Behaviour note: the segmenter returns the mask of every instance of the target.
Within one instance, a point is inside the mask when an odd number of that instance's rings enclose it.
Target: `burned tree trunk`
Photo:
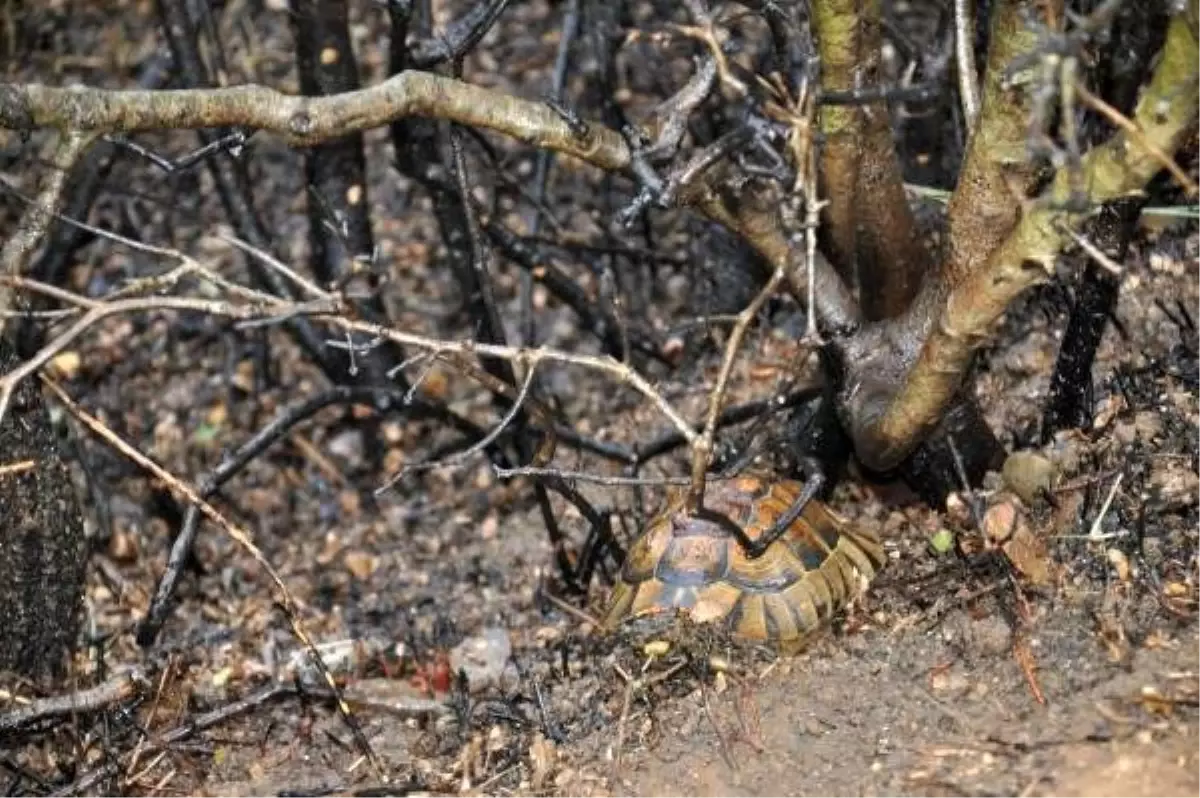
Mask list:
[[[82,515],[67,467],[36,380],[25,380],[16,392],[0,424],[0,613],[5,627],[0,637],[0,671],[10,671],[42,683],[62,676],[75,643],[88,550]],[[0,336],[0,373],[10,372],[19,362],[15,350]]]

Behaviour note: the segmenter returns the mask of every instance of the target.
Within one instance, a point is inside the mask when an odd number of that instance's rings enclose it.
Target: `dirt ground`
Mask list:
[[[145,472],[74,429],[97,549],[87,583],[87,637],[72,677],[83,688],[136,665],[154,674],[140,701],[0,740],[0,765],[11,794],[92,793],[246,795],[393,794],[622,795],[1192,795],[1200,793],[1200,624],[1197,619],[1200,468],[1196,309],[1200,304],[1199,235],[1194,220],[1167,226],[1150,217],[1124,266],[1121,300],[1097,357],[1094,425],[1036,448],[1037,426],[1066,317],[1061,294],[1077,275],[1079,262],[1063,260],[1058,283],[1033,292],[1014,307],[978,366],[974,394],[1006,448],[1042,451],[1060,471],[1051,502],[1040,498],[1020,510],[1042,552],[1001,551],[970,525],[960,531],[966,558],[933,543],[952,522],[898,486],[850,475],[829,500],[838,513],[882,533],[890,561],[868,592],[800,655],[721,648],[722,665],[672,649],[654,660],[619,635],[599,635],[587,617],[600,613],[609,584],[598,576],[584,598],[564,593],[528,481],[499,479],[483,459],[412,475],[377,494],[390,473],[454,438],[432,423],[382,419],[383,464],[373,464],[361,419],[371,410],[325,410],[252,463],[218,496],[221,509],[249,528],[298,601],[301,619],[342,681],[357,724],[382,765],[375,770],[307,665],[261,567],[217,528],[204,526],[174,611],[156,647],[143,652],[133,640],[180,522],[180,510]],[[247,333],[210,319],[159,315],[110,319],[55,365],[71,395],[174,473],[195,482],[289,403],[320,390],[324,380],[282,333]],[[389,168],[386,135],[368,135],[376,239],[388,268],[397,327],[439,335],[462,335],[456,290],[437,260],[442,247],[424,194]],[[91,219],[203,257],[230,277],[245,276],[235,250],[212,237],[226,223],[203,170],[166,178],[135,158],[123,158]],[[632,323],[662,332],[709,311],[695,274],[725,252],[707,227],[674,212],[656,216],[657,261],[620,260]],[[86,3],[49,16],[33,57],[8,74],[121,85],[137,53],[71,62],[62,52],[98,52],[85,23],[135,42],[153,20],[152,3],[102,21]],[[467,67],[468,79],[528,95],[542,91],[552,68],[559,12],[530,2],[514,6]],[[554,369],[543,376],[580,434],[628,446],[668,432],[667,422],[631,392],[590,371]],[[300,156],[268,139],[249,147],[265,216],[286,261],[304,264],[306,236]],[[294,81],[282,8],[235,3],[220,17],[237,75],[285,86]],[[752,334],[736,371],[731,402],[770,397],[794,368],[802,314],[784,300]],[[607,221],[626,198],[605,196],[598,174],[568,164],[557,167],[550,197],[566,208],[557,233],[577,244],[645,243]],[[69,279],[74,290],[98,293],[164,266],[143,255],[100,241],[80,252]],[[693,361],[655,382],[684,412],[697,413],[716,374],[717,353],[697,336]],[[425,373],[420,391],[484,425],[495,421],[489,395],[451,371]],[[596,352],[568,308],[538,292],[538,326],[551,346]],[[626,542],[659,494],[580,483],[589,500],[618,511]],[[387,48],[366,46],[378,9],[355,16],[365,82],[379,78]],[[596,291],[603,259],[556,249],[555,262]],[[497,258],[496,288],[505,318],[516,319],[518,272]],[[557,466],[616,475],[616,465],[560,444]],[[666,94],[654,69],[629,71],[632,103]],[[553,505],[574,548],[588,533],[578,512],[556,498]],[[512,186],[487,184],[506,223],[520,224]],[[686,474],[683,452],[650,462],[648,476]],[[9,173],[41,144],[36,137],[4,146]],[[164,134],[142,142],[181,154],[194,139]],[[504,168],[527,177],[533,159],[513,146]],[[999,501],[1001,477],[993,474],[979,498]],[[456,685],[448,665],[465,662],[470,684]],[[226,710],[229,716],[193,731],[191,725]],[[274,684],[278,693],[232,712]]]

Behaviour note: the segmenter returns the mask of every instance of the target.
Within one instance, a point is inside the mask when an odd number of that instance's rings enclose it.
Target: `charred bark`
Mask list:
[[[78,498],[74,491],[68,467],[36,381],[27,379],[20,384],[0,425],[0,617],[4,617],[4,630],[0,637],[0,671],[11,671],[42,684],[62,678],[73,652],[80,621],[84,575],[89,553]],[[0,335],[0,373],[7,373],[21,363],[13,346]]]

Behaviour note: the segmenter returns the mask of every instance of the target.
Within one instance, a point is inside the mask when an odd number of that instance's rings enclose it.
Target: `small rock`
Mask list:
[[[1038,453],[1029,451],[1018,451],[1011,454],[1005,461],[1002,472],[1005,484],[1027,504],[1031,504],[1052,488],[1057,475],[1055,466],[1049,459]]]
[[[1109,548],[1106,553],[1109,564],[1112,566],[1121,582],[1126,583],[1130,582],[1131,571],[1129,562],[1127,556],[1120,550],[1116,548]]]
[[[512,644],[507,630],[501,628],[494,627],[485,629],[478,635],[466,639],[450,652],[450,664],[453,672],[458,673],[460,669],[465,672],[471,692],[481,691],[499,683],[512,653]]]
[[[327,444],[327,451],[351,466],[357,466],[363,461],[364,453],[364,443],[361,431],[356,429],[349,429],[333,437]]]
[[[1148,486],[1154,499],[1154,505],[1162,511],[1169,512],[1178,511],[1192,506],[1197,503],[1200,490],[1200,478],[1186,461],[1173,458],[1157,460],[1154,464],[1148,482]]]
[[[986,615],[977,619],[972,619],[969,623],[969,631],[971,642],[976,650],[982,654],[999,655],[1008,652],[1012,644],[1012,630],[1009,624],[1001,617],[994,615]]]
[[[378,566],[379,558],[365,551],[352,550],[345,553],[344,558],[344,563],[347,569],[353,576],[362,581],[368,580],[374,573]]]
[[[73,380],[79,373],[82,363],[82,356],[76,350],[65,350],[50,360],[49,369],[58,377],[65,380]]]
[[[982,525],[985,538],[989,544],[1000,548],[1013,566],[1034,585],[1047,585],[1053,580],[1052,567],[1046,543],[1031,528],[1026,517],[1026,513],[1016,497],[1009,494],[1009,499],[997,501],[986,511]]]

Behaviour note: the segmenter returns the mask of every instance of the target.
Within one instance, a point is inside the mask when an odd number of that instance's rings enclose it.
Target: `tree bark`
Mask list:
[[[62,678],[74,647],[79,624],[84,575],[89,552],[77,495],[74,491],[69,471],[36,380],[26,380],[20,385],[0,425],[0,612],[5,627],[0,637],[0,671],[11,671],[43,684]],[[0,336],[0,373],[7,373],[20,363],[12,344]]]

